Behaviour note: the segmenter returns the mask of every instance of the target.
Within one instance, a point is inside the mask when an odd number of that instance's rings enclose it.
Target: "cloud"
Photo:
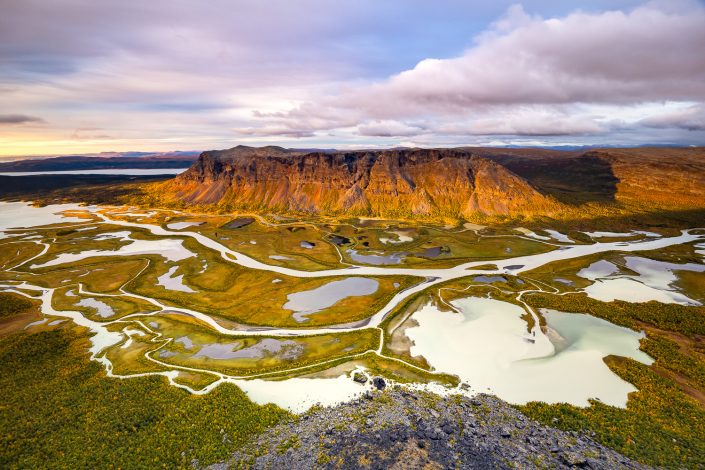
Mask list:
[[[690,131],[705,131],[705,104],[700,103],[684,109],[655,115],[644,119],[639,122],[642,126],[659,129],[674,128],[682,129]]]
[[[382,83],[341,98],[342,103],[351,98],[356,103],[364,103],[370,113],[381,115],[403,112],[422,112],[428,109],[446,112],[459,112],[480,105],[515,104],[587,103],[628,103],[659,100],[689,100],[705,98],[705,57],[702,53],[705,41],[705,10],[697,5],[687,12],[666,12],[648,4],[627,13],[619,11],[592,14],[577,12],[561,19],[542,19],[526,16],[510,31],[503,29],[481,36],[477,44],[460,57],[452,59],[428,59]],[[523,15],[521,7],[512,8],[512,16]]]
[[[359,125],[357,126],[358,134],[364,136],[386,137],[409,136],[418,135],[424,131],[423,127],[410,125],[396,121],[389,120],[381,121],[378,120]]]
[[[236,135],[247,136],[279,136],[297,138],[311,137],[315,135],[313,131],[309,130],[297,130],[281,126],[271,125],[273,126],[255,127],[236,128],[232,130]]]
[[[537,136],[543,137],[554,136],[571,136],[596,134],[606,131],[605,127],[596,122],[589,116],[572,115],[566,112],[557,112],[549,108],[540,109],[532,108],[525,110],[513,110],[503,113],[496,113],[492,116],[479,118],[467,123],[454,123],[441,125],[435,128],[433,132],[444,135],[482,135],[491,136],[496,135]]]
[[[582,105],[632,106],[661,101],[705,101],[705,8],[696,3],[684,2],[675,7],[671,4],[649,3],[627,12],[615,11],[592,13],[577,11],[561,18],[544,18],[526,13],[521,6],[514,6],[488,30],[477,36],[474,45],[458,57],[446,59],[426,58],[412,68],[379,83],[348,88],[337,94],[320,97],[288,111],[270,115],[259,115],[265,120],[275,118],[279,126],[288,120],[291,127],[311,116],[332,115],[357,119],[361,135],[413,135],[414,123],[425,119],[436,123],[439,131],[451,124],[461,129],[463,122],[469,134],[561,135],[594,133],[606,130],[599,117],[571,116]],[[526,107],[554,108],[548,114],[563,115],[561,119],[527,119]],[[374,132],[380,123],[392,124],[398,131]],[[319,129],[336,129],[336,121],[327,126],[319,122]],[[434,126],[416,129],[419,134],[434,130]]]
[[[26,0],[4,2],[0,21],[0,90],[4,110],[20,110],[35,121],[5,122],[0,115],[4,141],[0,153],[65,149],[83,152],[98,151],[108,144],[117,150],[230,147],[238,141],[296,146],[305,138],[307,146],[373,146],[413,140],[431,145],[496,140],[482,136],[542,137],[541,142],[575,135],[575,141],[600,140],[612,144],[660,137],[705,142],[697,115],[669,116],[705,100],[705,8],[698,2],[674,0],[638,4],[639,0],[594,0],[587,11],[575,10],[580,0],[526,2],[526,9],[507,0],[492,2],[446,0],[441,7],[425,0],[334,2],[327,0],[274,0],[150,1],[127,5],[121,0]]]
[[[0,125],[7,124],[9,125],[14,124],[41,123],[45,121],[38,117],[25,115],[21,114],[0,114]]]
[[[75,140],[111,140],[115,137],[99,132],[103,130],[99,128],[92,128],[81,128],[75,129],[73,133],[71,134],[70,139]]]

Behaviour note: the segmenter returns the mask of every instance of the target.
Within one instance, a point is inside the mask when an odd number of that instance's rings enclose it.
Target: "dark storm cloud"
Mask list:
[[[14,124],[37,123],[41,123],[45,121],[38,117],[19,114],[0,114],[0,125],[5,124]]]

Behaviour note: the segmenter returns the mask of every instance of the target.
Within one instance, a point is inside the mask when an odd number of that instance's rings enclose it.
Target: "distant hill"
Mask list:
[[[552,196],[564,203],[574,205],[587,202],[614,202],[656,209],[684,209],[705,208],[705,147],[676,148],[672,147],[641,147],[637,148],[606,148],[583,151],[563,151],[532,149],[505,149],[471,148],[466,150],[492,160],[524,178],[543,194]]]
[[[198,157],[198,152],[180,152],[160,153],[130,152],[125,154],[113,153],[108,153],[97,155],[86,155],[64,156],[45,158],[33,158],[0,163],[0,172],[64,171],[78,170],[115,169],[150,169],[173,168],[188,168]]]

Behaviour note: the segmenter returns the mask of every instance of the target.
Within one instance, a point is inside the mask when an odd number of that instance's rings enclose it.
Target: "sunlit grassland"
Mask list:
[[[57,289],[52,297],[52,305],[57,310],[66,310],[79,311],[85,317],[95,321],[112,321],[128,315],[151,312],[158,309],[155,305],[149,302],[138,298],[126,296],[95,296],[80,294],[76,288],[67,287],[65,288]],[[114,313],[106,317],[101,317],[95,308],[78,304],[83,299],[93,299],[108,305]]]
[[[649,464],[676,467],[697,468],[705,465],[705,359],[702,339],[705,334],[705,308],[661,303],[600,302],[581,294],[557,295],[538,293],[527,295],[526,300],[536,308],[550,308],[568,312],[587,313],[636,330],[646,330],[647,337],[641,341],[641,348],[657,361],[649,367],[626,358],[608,357],[606,362],[614,372],[640,390],[630,395],[626,410],[606,406],[595,401],[590,408],[579,408],[567,405],[549,405],[541,403],[532,403],[520,408],[531,416],[565,429],[588,429],[596,432],[599,441],[627,455]]]
[[[31,273],[27,271],[22,271],[18,273],[5,273],[8,278],[26,281],[41,287],[54,288],[63,287],[80,283],[84,285],[87,290],[99,293],[118,293],[120,287],[135,276],[147,264],[143,257],[121,257],[119,258],[96,258],[44,268],[36,273]]]
[[[5,241],[0,244],[0,269],[10,269],[18,265],[39,254],[44,247],[31,241]]]
[[[156,334],[147,334],[146,332],[142,335],[132,334],[131,339],[122,342],[117,345],[107,349],[104,354],[112,364],[113,374],[128,376],[126,375],[154,372],[164,372],[172,369],[149,360],[145,355],[150,352],[158,348],[163,342],[152,342],[156,338]],[[111,330],[121,330],[127,326],[118,324],[112,326]],[[135,328],[130,325],[131,329]]]
[[[23,369],[15,382],[6,378],[16,372],[0,360],[0,388],[12,410],[1,405],[5,447],[0,451],[0,466],[37,466],[37,451],[53,456],[66,467],[101,466],[105,458],[131,462],[126,443],[140,448],[132,433],[145,440],[146,452],[154,449],[155,461],[143,462],[145,466],[187,466],[192,455],[225,455],[215,435],[193,436],[194,429],[175,420],[174,415],[190,423],[192,418],[158,396],[141,397],[137,391],[168,396],[194,414],[194,423],[208,427],[211,423],[193,403],[202,403],[220,427],[221,415],[215,403],[244,414],[234,418],[239,433],[262,428],[268,416],[282,416],[280,409],[255,407],[235,386],[218,387],[205,401],[192,402],[160,377],[105,381],[99,365],[87,362],[87,342],[79,339],[69,319],[57,326],[41,325],[28,330],[26,349],[40,357],[27,359],[27,368],[41,376],[29,377]],[[472,276],[447,282],[408,297],[381,324],[385,341],[381,357],[369,351],[379,348],[379,329],[297,337],[233,336],[221,334],[193,317],[171,313],[147,314],[109,325],[110,331],[143,330],[104,352],[118,375],[182,369],[176,381],[199,390],[218,378],[208,370],[235,376],[265,375],[266,379],[283,379],[294,376],[334,377],[360,366],[398,382],[436,382],[456,386],[459,379],[445,374],[434,374],[423,358],[410,356],[411,343],[403,331],[415,323],[408,317],[429,301],[445,311],[454,299],[472,296],[488,297],[521,306],[516,297],[522,290],[549,289],[543,282],[563,293],[586,287],[592,282],[576,274],[596,260],[612,261],[624,275],[636,275],[624,267],[624,256],[639,256],[676,263],[703,262],[692,243],[648,252],[604,253],[550,263],[518,277],[508,276],[489,284],[474,282]],[[379,290],[373,295],[348,297],[298,323],[284,306],[289,294],[310,290],[345,277],[297,278],[241,267],[190,238],[174,234],[194,256],[174,263],[157,254],[94,258],[35,270],[20,268],[18,273],[1,272],[0,278],[56,288],[52,304],[58,310],[76,310],[95,321],[110,321],[131,315],[155,311],[155,305],[128,295],[109,297],[78,294],[78,284],[95,293],[120,294],[120,289],[159,300],[167,305],[203,311],[224,326],[236,329],[242,325],[303,328],[355,322],[376,313],[398,292],[422,280],[403,276],[378,276]],[[598,440],[646,463],[694,468],[704,465],[705,420],[705,308],[672,304],[593,301],[584,294],[555,295],[543,292],[522,297],[536,310],[543,325],[540,308],[590,314],[647,334],[640,347],[657,361],[649,367],[624,358],[608,357],[605,362],[619,375],[641,390],[631,395],[626,411],[595,403],[589,408],[533,403],[520,408],[543,422],[569,429],[596,431]],[[344,267],[337,254],[351,248],[364,252],[410,252],[401,267],[449,267],[471,260],[497,259],[546,252],[556,247],[510,235],[511,226],[488,228],[479,236],[473,231],[418,225],[397,221],[307,220],[291,225],[269,226],[258,221],[236,230],[222,227],[236,216],[156,213],[140,221],[166,225],[175,221],[198,220],[204,224],[182,230],[199,232],[265,263],[307,270]],[[104,233],[129,231],[134,239],[161,240],[145,230],[102,224],[95,229],[79,232],[68,228],[28,231],[28,235],[39,233],[51,246],[47,254],[29,264],[43,263],[62,253],[116,249],[130,242],[115,239],[93,240]],[[227,345],[236,351],[255,347],[267,338],[288,343],[280,352],[264,350],[253,357],[222,359],[197,354],[205,345]],[[29,242],[14,243],[0,242],[0,265],[12,266],[37,254],[43,246]],[[705,274],[676,270],[676,287],[693,299],[705,301]],[[25,359],[24,346],[12,338],[0,341],[0,357],[19,368],[15,355]],[[545,235],[540,228],[558,228],[579,243],[593,243],[570,224],[537,224],[521,224]],[[172,269],[194,293],[181,292],[158,285],[158,278]],[[104,320],[93,309],[76,305],[81,299],[92,297],[111,306],[116,314]],[[162,438],[190,439],[203,446],[181,458],[179,445]],[[87,434],[94,460],[75,447],[79,428]],[[386,245],[379,240],[405,229],[413,241]],[[440,245],[451,250],[435,259],[410,255]],[[16,404],[39,395],[38,416]],[[52,368],[44,383],[43,372],[55,366],[77,390],[69,390]],[[29,439],[16,436],[35,436],[32,426],[40,428],[55,419],[60,424]],[[330,234],[346,237],[351,242],[336,249]],[[604,226],[607,231],[629,231],[634,226]],[[59,361],[45,346],[54,348],[66,357],[64,364]],[[671,227],[652,229],[669,236],[679,233]],[[301,240],[317,244],[312,250],[300,247]],[[118,416],[103,405],[112,405],[125,413]],[[98,403],[87,393],[96,393],[108,403]],[[522,316],[530,329],[534,321],[527,312]],[[104,412],[104,416],[82,408],[85,404]],[[271,410],[267,416],[253,416],[254,410]],[[77,421],[77,429],[67,429],[70,418]],[[0,301],[23,298],[0,294]],[[287,256],[293,260],[274,260],[271,255]],[[223,395],[223,390],[236,395],[239,401]],[[29,300],[34,317],[38,303]],[[188,338],[194,345],[189,347],[178,338]],[[572,285],[562,284],[557,278],[572,280]],[[622,242],[643,237],[613,238]],[[30,320],[12,326],[17,331]],[[27,387],[27,393],[10,387]],[[9,320],[23,314],[9,313]],[[135,411],[121,403],[126,399]],[[47,345],[35,343],[40,336]],[[61,430],[67,437],[53,435]]]
[[[684,294],[690,298],[705,304],[705,273],[701,272],[677,271],[678,279],[675,284]]]
[[[39,319],[39,302],[27,298],[14,293],[6,292],[0,292],[0,338],[23,328],[28,324]]]
[[[176,383],[190,387],[193,390],[201,390],[219,379],[217,375],[210,373],[189,371],[181,370],[174,380]]]
[[[221,372],[230,375],[253,375],[292,368],[306,367],[317,362],[355,355],[376,348],[381,334],[376,329],[366,329],[343,333],[292,337],[243,336],[228,336],[217,333],[195,319],[184,315],[166,314],[138,318],[155,332],[163,334],[161,339],[173,339],[151,356],[157,360],[174,365]],[[254,347],[266,338],[284,342],[285,346],[281,351],[272,353],[265,350],[261,353],[255,352],[252,357],[244,357],[221,359],[197,354],[205,346],[219,344],[227,345],[230,352]],[[172,340],[187,337],[194,344],[190,347]]]
[[[640,256],[660,261],[676,263],[686,263],[690,262],[695,263],[701,263],[703,259],[702,255],[696,253],[695,245],[702,242],[692,242],[684,244],[674,245],[657,250],[643,251],[637,251],[631,252],[631,256]]]
[[[168,385],[163,377],[141,377],[124,380],[106,379],[101,364],[88,361],[86,338],[66,329],[29,335],[19,334],[0,340],[0,391],[3,401],[0,417],[0,468],[45,468],[49,461],[54,468],[104,468],[113,466],[123,468],[188,467],[194,458],[204,465],[226,459],[232,451],[246,440],[291,415],[273,405],[260,406],[252,403],[240,389],[226,383],[205,396],[198,396]]]
[[[169,271],[166,264],[160,257],[153,257],[149,267],[136,279],[128,284],[127,289],[138,294],[161,300],[170,305],[185,307],[236,322],[255,325],[306,327],[344,323],[365,319],[387,303],[395,293],[420,281],[419,279],[405,276],[382,276],[375,278],[379,283],[378,291],[371,295],[348,297],[321,311],[307,316],[308,321],[299,323],[292,316],[293,312],[283,308],[289,294],[313,289],[344,277],[306,278],[294,278],[276,273],[249,269],[235,264],[223,261],[219,254],[199,247],[195,242],[187,240],[185,245],[199,256],[179,262],[179,268],[173,275],[184,274],[183,283],[196,292],[190,293],[167,289],[158,284],[158,277]],[[208,265],[204,271],[204,261]]]
[[[213,239],[230,249],[240,252],[265,263],[311,271],[341,267],[339,255],[334,245],[324,240],[327,231],[321,227],[304,223],[293,225],[266,225],[257,218],[251,224],[238,228],[228,228],[226,224],[239,217],[235,216],[197,216],[195,217],[179,217],[162,222],[164,227],[175,221],[189,221],[202,223],[201,225],[188,227],[181,231],[194,231]],[[311,248],[305,248],[301,246],[302,241],[316,244]],[[292,260],[274,259],[270,256],[286,256]]]
[[[32,301],[16,294],[12,293],[0,292],[0,318],[10,317],[10,316],[24,312],[30,309],[33,305]]]
[[[506,258],[543,253],[557,249],[553,246],[537,241],[511,236],[478,236],[475,232],[426,227],[422,227],[416,230],[413,235],[413,241],[395,244],[382,244],[378,242],[374,243],[370,240],[379,240],[380,236],[391,237],[388,230],[368,229],[364,231],[365,235],[357,235],[352,239],[358,242],[342,250],[347,262],[354,264],[362,264],[352,260],[346,249],[352,248],[362,254],[402,252],[407,254],[399,266],[418,268],[446,268],[455,266],[464,262]],[[443,247],[445,252],[435,258],[423,253],[427,248]],[[361,245],[361,241],[370,241],[370,247]]]
[[[340,260],[341,254],[345,263],[362,264],[352,260],[348,251],[353,249],[361,253],[381,253],[404,252],[408,253],[402,264],[412,267],[450,267],[466,261],[489,259],[503,259],[516,256],[536,254],[554,250],[553,246],[538,241],[512,236],[512,229],[501,229],[489,230],[488,236],[478,236],[475,232],[456,227],[415,226],[399,221],[372,220],[361,222],[355,219],[351,221],[326,218],[314,219],[293,224],[263,224],[257,216],[254,222],[243,227],[234,229],[223,227],[231,220],[238,217],[206,216],[169,219],[171,220],[202,222],[202,225],[189,227],[184,231],[195,231],[214,239],[231,249],[241,252],[266,263],[306,270],[318,270],[341,266]],[[381,239],[399,239],[393,232],[400,231],[408,232],[413,241],[401,243],[383,243]],[[435,258],[422,255],[426,248],[447,247],[451,252]],[[335,246],[332,236],[346,237],[349,242]],[[303,248],[301,242],[315,243],[314,248]],[[286,256],[292,260],[276,260],[270,256]]]
[[[229,248],[247,255],[265,263],[311,271],[341,267],[340,256],[334,245],[323,240],[324,233],[316,229],[306,225],[287,227],[263,227],[257,221],[247,226],[239,229],[217,229],[218,241]],[[311,248],[302,247],[302,242],[308,242],[316,245]],[[294,259],[290,260],[274,259],[270,256],[283,256]]]

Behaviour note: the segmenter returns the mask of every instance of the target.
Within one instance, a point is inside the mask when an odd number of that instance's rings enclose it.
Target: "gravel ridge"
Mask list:
[[[412,391],[401,387],[386,387],[386,390],[368,392],[359,399],[333,407],[314,409],[290,421],[271,428],[234,453],[228,461],[209,466],[209,470],[221,470],[231,468],[280,469],[318,468],[323,469],[443,469],[447,468],[480,469],[538,468],[637,469],[651,468],[636,462],[596,442],[589,435],[562,431],[533,421],[505,402],[493,396],[481,395],[471,398],[460,396],[443,397],[429,392]]]

